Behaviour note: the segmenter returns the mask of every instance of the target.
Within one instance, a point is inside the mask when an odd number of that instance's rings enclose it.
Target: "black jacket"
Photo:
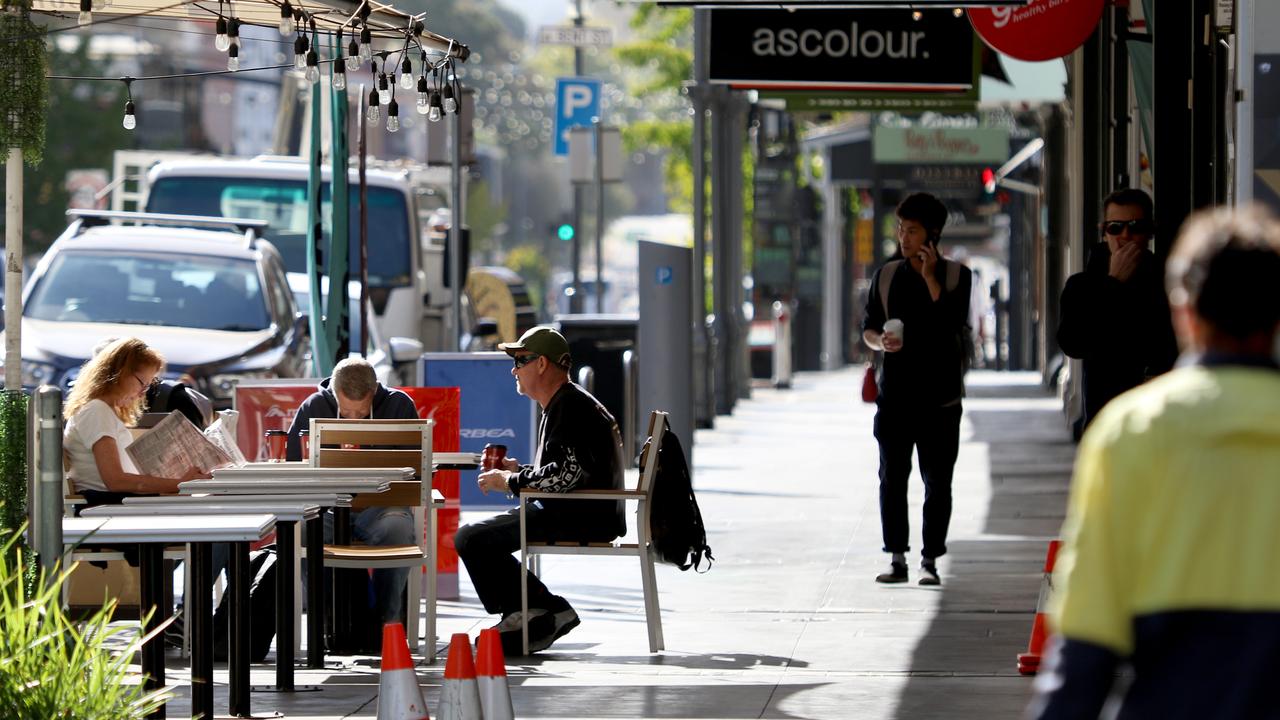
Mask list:
[[[309,428],[310,418],[338,418],[338,405],[336,396],[330,386],[332,378],[325,378],[318,386],[317,391],[307,398],[298,409],[288,433],[286,455],[287,460],[294,461],[302,460],[299,431]],[[412,399],[402,391],[387,388],[379,383],[375,391],[372,407],[372,419],[415,419],[419,417]]]
[[[510,490],[516,494],[525,489],[561,493],[577,489],[623,489],[623,477],[621,436],[615,419],[595,398],[575,383],[566,382],[549,401],[543,413],[539,434],[541,442],[533,464],[523,466],[509,480]],[[608,542],[626,533],[622,501],[595,501],[542,499],[541,503],[551,540],[561,539],[585,542]]]
[[[1093,247],[1085,270],[1068,278],[1061,295],[1060,316],[1057,338],[1060,347],[1067,356],[1083,360],[1084,420],[1089,423],[1107,402],[1151,377],[1168,371],[1176,361],[1178,352],[1164,287],[1161,263],[1150,252],[1145,252],[1133,277],[1123,283],[1109,275],[1110,251],[1104,242]]]

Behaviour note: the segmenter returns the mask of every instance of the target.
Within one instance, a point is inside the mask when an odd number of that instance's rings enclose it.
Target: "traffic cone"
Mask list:
[[[1052,596],[1053,588],[1052,576],[1057,554],[1061,543],[1058,539],[1049,543],[1040,593],[1027,652],[1017,655],[1017,665],[1019,673],[1023,675],[1036,675],[1041,662],[1041,656],[1048,633],[1045,612]]]
[[[382,657],[377,710],[377,720],[430,720],[428,710],[419,687],[408,647],[404,626],[400,623],[386,623],[383,629]]]
[[[482,712],[479,691],[469,637],[466,633],[454,633],[452,637],[447,657],[438,713],[438,720],[482,720]]]
[[[477,656],[477,675],[481,703],[485,720],[514,720],[514,716],[505,667],[505,660],[499,632],[496,628],[481,630],[478,643]]]

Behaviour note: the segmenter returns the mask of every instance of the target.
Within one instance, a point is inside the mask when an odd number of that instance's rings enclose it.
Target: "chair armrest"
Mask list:
[[[638,490],[625,490],[600,489],[596,490],[580,490],[561,493],[525,490],[518,495],[522,499],[540,499],[544,498],[555,499],[591,500],[645,499],[646,494]]]
[[[357,510],[372,507],[414,507],[419,505],[421,501],[421,483],[415,479],[407,481],[390,481],[387,491],[379,493],[361,493],[353,496],[351,506],[353,510]]]
[[[431,505],[435,506],[444,507],[446,499],[438,489],[432,488],[431,495]]]

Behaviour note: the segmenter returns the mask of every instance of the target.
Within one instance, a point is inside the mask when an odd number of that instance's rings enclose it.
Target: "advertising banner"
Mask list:
[[[532,463],[536,449],[535,402],[516,393],[510,357],[501,352],[482,353],[426,353],[421,360],[422,369],[420,377],[426,385],[456,387],[461,390],[462,407],[461,414],[460,452],[481,452],[487,443],[507,445],[507,455],[523,463]],[[462,471],[459,480],[461,505],[468,510],[491,508],[504,509],[516,505],[514,501],[499,493],[482,494],[476,486],[477,471]]]
[[[968,9],[967,13],[975,31],[991,48],[1014,58],[1031,62],[1050,60],[1068,55],[1085,42],[1097,27],[1104,8],[1104,0],[1029,0],[1026,5]]]
[[[875,127],[873,139],[873,162],[880,164],[1002,164],[1009,158],[1009,134],[1007,129],[986,127],[960,128],[889,127]]]

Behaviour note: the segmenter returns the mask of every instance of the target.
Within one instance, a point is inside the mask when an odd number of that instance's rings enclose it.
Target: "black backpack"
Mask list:
[[[701,515],[691,483],[690,475],[679,438],[667,427],[660,442],[650,510],[650,537],[660,561],[674,565],[683,571],[693,567],[695,571],[704,572],[699,568],[704,556],[710,569],[714,558],[706,540],[706,534]]]

